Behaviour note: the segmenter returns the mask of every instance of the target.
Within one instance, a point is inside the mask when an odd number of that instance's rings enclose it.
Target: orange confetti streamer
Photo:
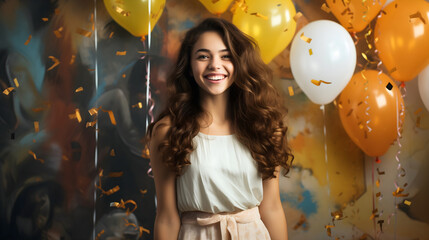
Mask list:
[[[137,102],[139,103],[132,105],[132,109],[133,108],[137,107],[141,109],[143,106],[141,102]]]
[[[88,110],[89,114],[92,116],[98,114],[98,112],[101,108],[101,106],[97,108],[92,108]]]
[[[101,235],[103,235],[105,233],[104,229],[100,231],[97,235],[95,239],[98,240],[100,239]]]
[[[336,227],[332,225],[325,225],[325,229],[327,230],[327,234],[330,238],[331,234],[331,228]]]
[[[247,13],[248,6],[247,5],[245,1],[246,0],[237,0],[235,1],[234,2],[232,6],[231,5],[230,12],[232,12],[234,14],[236,10],[240,8],[243,12]]]
[[[36,155],[33,151],[29,150],[29,154],[32,155],[35,160],[37,160],[37,156]]]
[[[381,180],[377,179],[376,184],[377,187],[380,187],[380,181]]]
[[[126,76],[126,74],[122,74],[122,78],[125,78]]]
[[[136,224],[132,223],[131,223],[125,218],[123,218],[126,223],[125,222],[125,226],[131,226],[135,227],[136,231],[138,228],[139,232],[139,239],[142,236],[143,232],[147,232],[145,233],[150,234],[150,230],[147,229],[141,226],[137,227]]]
[[[142,152],[142,157],[148,159],[150,158],[150,151],[147,145],[148,144],[146,144]]]
[[[47,18],[42,18],[42,21],[46,22],[50,19]]]
[[[69,65],[70,63],[70,65],[73,64],[75,61],[75,57],[77,57],[73,54],[71,57]]]
[[[54,30],[54,33],[57,38],[62,38],[62,35],[60,29],[63,29],[62,28],[62,27],[59,29],[58,30]]]
[[[125,56],[127,51],[116,51],[116,55],[119,56]]]
[[[299,221],[297,222],[293,228],[293,230],[296,230],[300,227],[307,222],[306,218],[304,214],[301,214]]]
[[[120,172],[112,172],[108,174],[108,177],[119,177],[123,176],[123,172],[122,171]]]
[[[415,13],[410,15],[409,18],[410,18],[409,20],[411,23],[413,19],[420,19],[425,25],[426,23],[426,22],[422,15],[420,11],[419,11]]]
[[[135,201],[131,200],[123,201],[125,200],[121,199],[120,202],[114,202],[110,203],[110,207],[113,207],[126,209],[127,215],[128,215],[133,212],[137,209],[137,203]],[[134,207],[130,212],[129,208],[126,207],[127,204],[131,204],[135,206]]]
[[[24,44],[24,45],[28,45],[31,39],[32,39],[32,35],[31,36],[30,34],[28,38]]]
[[[250,15],[253,15],[257,17],[261,18],[265,20],[268,20],[268,17],[261,14],[257,12],[253,13],[250,13]]]
[[[295,22],[297,22],[299,18],[300,18],[304,15],[300,12],[297,12],[295,16],[293,18]]]
[[[396,191],[392,192],[392,195],[395,197],[406,197],[410,194],[406,193],[408,194],[401,193],[405,190],[403,188],[397,187]]]
[[[111,32],[109,35],[109,39],[113,37],[114,33],[115,32]]]
[[[143,195],[145,195],[147,193],[147,189],[143,190],[140,189],[140,193]]]
[[[75,109],[75,111],[76,117],[79,123],[82,121],[82,120],[79,109]]]
[[[83,91],[83,87],[80,87],[75,90],[76,93],[79,92]]]
[[[110,154],[110,156],[115,156],[115,152],[114,149],[111,149]]]
[[[290,96],[294,96],[294,91],[292,86],[290,86],[289,85],[288,90]]]
[[[331,84],[331,82],[329,82],[321,80],[316,80],[312,79],[311,81],[314,85],[319,86],[322,84],[320,83]]]
[[[50,58],[54,63],[51,67],[46,70],[49,71],[56,67],[56,66],[60,64],[60,61],[56,58],[52,56],[47,57]]]
[[[309,50],[309,54],[310,56],[313,55],[313,52],[311,48]]]
[[[3,91],[3,94],[8,95],[15,89],[14,87],[10,87],[6,89]]]
[[[118,13],[126,17],[129,16],[130,16],[131,12],[130,14],[130,11],[126,11],[118,6],[113,6],[114,10]]]
[[[330,13],[331,12],[330,8],[325,4],[327,3],[323,3],[321,7],[321,10],[325,11],[326,13]]]
[[[88,38],[92,36],[92,32],[90,31],[85,30],[81,28],[77,28],[76,30],[76,34],[77,33],[85,37],[89,37]]]
[[[19,86],[19,83],[17,78],[14,78],[13,80],[16,88],[20,87]]]
[[[110,120],[113,125],[116,125],[117,124],[113,113],[111,110],[106,111],[108,112]]]
[[[146,51],[138,51],[138,53],[145,54],[148,52]]]
[[[311,43],[312,39],[305,36],[304,33],[301,33],[300,37],[302,40],[308,42],[306,43]]]
[[[39,122],[38,121],[34,121],[34,128],[36,133],[39,132]]]
[[[96,123],[98,121],[95,121],[91,122],[87,122],[86,124],[86,128],[91,127],[93,127]]]
[[[411,201],[405,200],[404,203],[405,204],[409,206],[411,205]]]
[[[69,161],[69,158],[67,156],[63,155],[62,156],[62,160],[67,161]]]

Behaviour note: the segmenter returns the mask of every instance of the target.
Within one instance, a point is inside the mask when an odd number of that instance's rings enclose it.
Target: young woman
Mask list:
[[[256,43],[226,20],[211,17],[188,31],[181,46],[176,67],[169,79],[169,97],[166,107],[154,123],[149,126],[147,135],[150,141],[151,164],[153,171],[157,196],[157,210],[154,233],[156,239],[287,239],[287,227],[279,193],[279,172],[281,166],[288,173],[293,158],[286,142],[286,127],[283,122],[286,112],[282,104],[282,99],[270,83],[272,78],[271,71],[262,61]]]

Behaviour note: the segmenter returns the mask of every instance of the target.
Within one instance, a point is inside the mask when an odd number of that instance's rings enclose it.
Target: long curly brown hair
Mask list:
[[[158,147],[167,166],[171,167],[179,177],[185,166],[190,164],[189,155],[194,149],[192,141],[201,129],[198,120],[206,114],[200,104],[199,87],[192,76],[191,64],[191,52],[194,45],[202,34],[208,31],[218,32],[230,52],[234,68],[233,77],[234,81],[230,88],[229,97],[232,120],[236,136],[240,142],[246,146],[257,163],[259,171],[263,179],[273,178],[276,166],[284,167],[283,175],[288,173],[293,160],[293,156],[288,145],[286,135],[287,128],[283,121],[288,110],[283,106],[283,99],[271,83],[272,77],[271,69],[262,61],[257,45],[253,39],[242,32],[234,24],[219,18],[208,18],[187,32],[180,48],[177,63],[168,80],[168,100],[165,108],[153,123],[148,126],[146,140],[149,141],[156,123],[166,117],[171,121],[165,139]]]

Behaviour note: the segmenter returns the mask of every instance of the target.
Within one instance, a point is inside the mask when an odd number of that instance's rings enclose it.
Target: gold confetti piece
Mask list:
[[[122,74],[122,78],[125,78],[126,76],[126,74]]]
[[[312,39],[305,36],[304,33],[301,33],[300,37],[302,40],[308,42],[306,43],[311,43]]]
[[[381,172],[378,167],[377,170],[377,171],[379,175],[384,175],[385,173],[385,171],[383,171]]]
[[[117,124],[113,113],[111,110],[106,111],[108,112],[110,119],[111,123],[114,125],[116,125]]]
[[[361,53],[361,54],[365,60],[369,63],[377,63],[373,61],[372,60],[371,62],[365,53]]]
[[[98,114],[98,112],[101,108],[101,106],[97,108],[92,108],[87,111],[91,114],[89,115],[93,116],[94,114]]]
[[[75,57],[77,57],[73,54],[71,57],[69,65],[70,63],[70,65],[73,64],[75,61]]]
[[[401,193],[405,190],[403,188],[397,187],[396,191],[392,192],[392,195],[395,197],[406,197],[410,194],[406,193],[407,194]]]
[[[413,19],[420,19],[425,25],[426,23],[426,22],[421,13],[419,12],[421,11],[419,11],[415,13],[410,15],[409,17],[410,19],[409,18],[410,23]]]
[[[3,91],[3,94],[8,95],[15,89],[14,87],[10,87],[6,89]]]
[[[422,110],[422,108],[420,108],[416,110],[414,114],[416,115],[419,114]]]
[[[56,66],[60,64],[60,61],[56,58],[52,56],[47,57],[50,58],[54,63],[51,67],[46,70],[49,71],[56,67]]]
[[[80,123],[82,120],[79,109],[75,109],[75,114],[78,121]]]
[[[297,12],[293,18],[296,23],[300,17],[301,18],[303,15],[301,12]]]
[[[104,229],[100,231],[97,235],[95,239],[95,240],[99,240],[102,234],[103,235],[105,233]]]
[[[243,12],[247,13],[248,7],[245,1],[246,0],[235,0],[233,4],[230,9],[230,12],[235,13],[237,9],[241,9]]]
[[[88,31],[81,28],[77,28],[76,30],[76,34],[77,33],[85,37],[89,37],[87,38],[91,37],[92,33],[91,31]]]
[[[375,219],[373,218],[378,218],[379,217],[378,213],[377,215],[378,209],[375,209],[372,211],[372,215],[370,216],[370,220]]]
[[[255,15],[253,16],[259,17],[265,20],[268,20],[268,17],[261,14],[257,12],[253,13],[250,13],[250,15]]]
[[[139,103],[132,105],[132,109],[133,108],[137,107],[141,109],[143,106],[141,102],[137,102]]]
[[[290,86],[289,85],[288,90],[290,96],[294,96],[294,91],[292,86]]]
[[[20,87],[19,86],[19,83],[17,78],[14,78],[13,80],[16,88]]]
[[[57,38],[62,38],[62,35],[60,31],[58,30],[54,30],[54,33]]]
[[[79,92],[83,91],[83,87],[80,87],[75,90],[76,93]]]
[[[119,177],[123,176],[123,172],[122,171],[120,172],[112,172],[108,174],[108,177]]]
[[[380,181],[381,180],[377,179],[376,184],[377,187],[380,187]]]
[[[110,156],[115,156],[115,152],[114,149],[111,149],[110,154]]]
[[[138,51],[138,53],[145,54],[148,52],[146,51]]]
[[[142,157],[148,159],[150,158],[150,151],[147,145],[147,143],[142,151]]]
[[[119,56],[125,56],[127,51],[116,51],[116,55]]]
[[[145,195],[147,193],[147,189],[143,190],[140,189],[140,193],[143,195]]]
[[[36,154],[32,151],[30,149],[28,153],[33,156],[34,159],[37,160],[37,158]]]
[[[309,50],[309,55],[313,55],[313,52],[311,48]]]
[[[327,3],[323,3],[321,7],[321,10],[325,11],[326,13],[330,13],[331,12],[330,8],[325,4]]]
[[[320,83],[331,84],[331,82],[329,82],[321,80],[316,80],[312,79],[311,82],[317,86],[320,86],[322,84]]]
[[[336,227],[332,225],[326,225],[325,228],[327,230],[327,234],[330,238],[331,234],[331,228]]]
[[[411,205],[411,201],[405,200],[404,203],[405,204],[409,206]]]
[[[111,32],[109,35],[109,39],[113,37],[114,33],[115,32]]]
[[[132,223],[131,223],[125,218],[123,218],[126,223],[125,222],[125,226],[131,226],[135,227],[136,231],[138,229],[140,234],[139,235],[139,239],[142,236],[143,232],[147,232],[145,233],[150,234],[150,230],[147,229],[141,226],[137,227],[136,224]]]
[[[307,222],[306,218],[304,214],[301,214],[299,221],[297,222],[293,228],[293,230],[296,230],[300,227]]]
[[[91,122],[87,122],[86,124],[86,128],[91,127],[93,127],[96,123],[98,121],[95,121]]]
[[[32,38],[32,35],[29,35],[29,36],[25,43],[24,44],[24,45],[28,45],[28,44]]]
[[[376,197],[380,197],[381,196],[381,192],[377,192],[379,193],[376,193]]]
[[[62,156],[62,160],[67,161],[69,161],[69,158],[67,156],[63,155]]]
[[[48,18],[42,18],[42,21],[47,22],[48,20]]]
[[[127,215],[128,215],[133,212],[137,209],[137,205],[135,201],[131,200],[123,201],[125,200],[121,199],[120,202],[114,202],[110,203],[110,207],[113,207],[126,209]],[[126,207],[127,204],[131,204],[135,206],[134,207],[131,211],[127,208]]]
[[[113,7],[115,11],[123,16],[128,17],[126,16],[130,16],[131,12],[130,14],[130,11],[126,11],[118,6],[113,6]]]
[[[39,122],[38,121],[34,121],[34,128],[36,133],[39,132]]]

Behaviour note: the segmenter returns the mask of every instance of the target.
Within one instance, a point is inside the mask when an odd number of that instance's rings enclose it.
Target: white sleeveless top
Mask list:
[[[242,144],[238,140],[235,135],[224,135],[218,136],[199,133],[193,140],[195,150],[189,155],[190,159],[191,165],[185,167],[182,175],[177,178],[176,182],[178,209],[180,212],[191,211],[199,211],[212,213],[229,212],[233,212],[241,210],[246,210],[260,205],[263,197],[262,179],[257,169],[257,163],[252,157],[250,151]]]

